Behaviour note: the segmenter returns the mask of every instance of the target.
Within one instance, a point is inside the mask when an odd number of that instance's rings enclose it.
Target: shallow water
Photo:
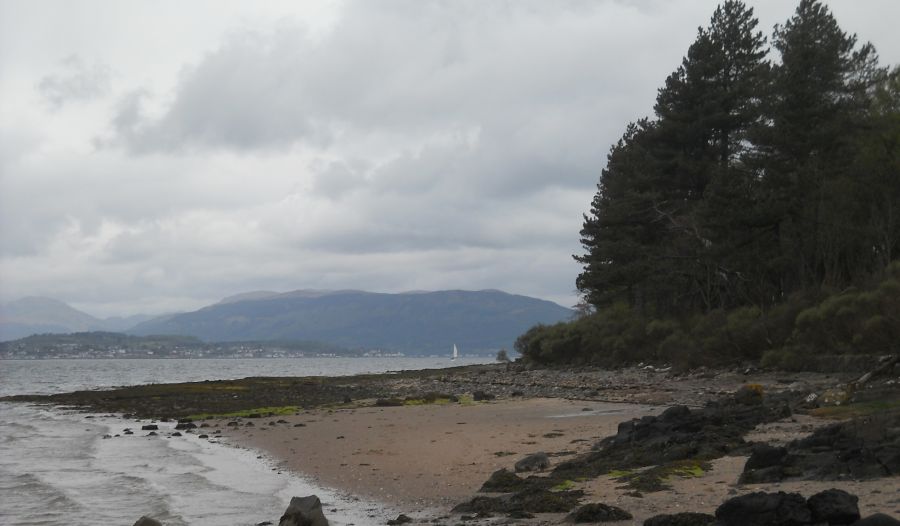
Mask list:
[[[167,438],[175,423],[159,423],[159,436],[149,436],[139,429],[144,422],[17,404],[0,403],[0,524],[32,525],[131,524],[142,515],[150,515],[169,525],[251,525],[278,519],[292,496],[316,494],[322,499],[329,520],[336,525],[384,524],[388,517],[398,513],[378,503],[362,501],[315,485],[298,476],[280,471],[254,452],[197,438],[193,435]],[[235,378],[251,376],[340,375],[478,363],[472,359],[363,359],[306,358],[289,360],[76,360],[0,361],[0,394],[48,393],[146,383]],[[123,435],[124,428],[134,429],[134,435]]]

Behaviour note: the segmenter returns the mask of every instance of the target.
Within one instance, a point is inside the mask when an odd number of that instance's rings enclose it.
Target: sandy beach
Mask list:
[[[459,404],[307,411],[295,416],[259,419],[251,426],[233,427],[223,432],[233,444],[257,449],[272,458],[279,466],[310,477],[319,484],[387,503],[422,522],[447,515],[452,507],[473,497],[492,472],[501,468],[512,469],[514,463],[528,453],[547,451],[553,465],[588,450],[601,438],[615,433],[619,423],[636,417],[657,414],[665,407],[541,398],[502,400],[464,405]],[[639,495],[624,488],[623,483],[608,476],[576,483],[576,488],[586,491],[584,502],[599,502],[618,506],[634,514],[634,519],[619,524],[642,524],[645,519],[658,514],[688,511],[711,513],[725,500],[736,495],[759,491],[801,492],[805,497],[835,486],[859,496],[862,515],[878,511],[900,515],[900,477],[870,481],[808,481],[758,485],[737,485],[746,457],[736,456],[714,460],[710,469],[699,477],[671,478],[671,489]],[[763,439],[777,445],[802,436],[829,422],[800,414],[782,421],[761,426],[747,439]],[[562,516],[545,516],[515,523],[560,523]]]
[[[264,451],[284,467],[310,477],[318,483],[408,509],[412,514],[447,509],[473,496],[490,474],[501,468],[509,468],[526,454],[543,451],[556,455],[553,461],[587,451],[599,438],[615,432],[620,421],[660,412],[660,407],[540,398],[536,399],[497,401],[467,405],[453,404],[307,411],[297,416],[260,419],[251,427],[243,426],[224,432],[236,444]],[[288,423],[270,425],[280,419]]]

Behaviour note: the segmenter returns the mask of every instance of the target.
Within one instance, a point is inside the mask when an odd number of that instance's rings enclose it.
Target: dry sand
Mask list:
[[[658,414],[663,407],[537,398],[461,405],[457,404],[308,411],[295,416],[255,419],[253,427],[230,428],[225,433],[233,443],[265,452],[285,468],[307,476],[319,484],[394,505],[415,518],[423,520],[447,514],[452,506],[471,498],[495,469],[509,468],[524,455],[538,451],[548,452],[554,464],[586,451],[601,438],[615,433],[619,422],[650,414]],[[607,476],[575,485],[588,493],[583,502],[601,502],[621,507],[634,515],[634,520],[616,524],[643,524],[643,520],[657,514],[690,511],[713,513],[717,506],[732,496],[757,491],[797,491],[807,497],[821,490],[837,487],[859,496],[862,516],[879,511],[900,517],[900,477],[864,482],[845,481],[805,482],[738,486],[736,482],[747,458],[727,457],[712,462],[713,468],[700,477],[671,480],[673,489],[631,497],[621,483]],[[800,437],[829,422],[801,416],[760,427],[748,439],[764,439],[774,444]],[[558,524],[563,516],[547,516],[515,523]],[[289,423],[270,424],[282,418]]]

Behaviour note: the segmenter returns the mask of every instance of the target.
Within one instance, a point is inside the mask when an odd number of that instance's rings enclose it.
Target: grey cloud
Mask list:
[[[365,172],[366,162],[356,162],[332,161],[317,170],[313,183],[312,192],[333,200],[338,199],[352,192],[362,190],[365,185]]]
[[[44,76],[37,85],[37,90],[46,103],[54,110],[59,109],[69,102],[78,102],[89,101],[103,96],[110,93],[112,73],[109,67],[101,64],[86,64],[84,60],[77,55],[71,55],[59,63],[62,72]]]
[[[635,23],[653,23],[645,14],[618,4],[575,2],[549,7],[539,2],[498,3],[348,2],[336,27],[322,41],[312,41],[300,26],[284,26],[271,33],[242,33],[230,36],[221,47],[185,70],[175,90],[173,101],[160,118],[143,121],[142,132],[120,138],[133,152],[178,151],[194,148],[220,148],[259,149],[287,147],[299,141],[316,146],[329,146],[343,133],[374,134],[393,133],[413,141],[452,127],[526,128],[540,122],[548,113],[577,114],[611,83],[607,75],[617,75],[616,86],[640,80],[638,70],[622,63],[617,52],[623,38],[649,61],[667,61],[665,55],[654,51],[655,38],[628,34],[612,17],[623,12]],[[627,112],[627,108],[608,107],[616,116]]]

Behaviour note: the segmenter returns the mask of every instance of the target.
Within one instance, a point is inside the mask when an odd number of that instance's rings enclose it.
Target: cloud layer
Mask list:
[[[44,13],[25,2],[4,5],[17,9],[23,28],[0,24],[13,74],[0,81],[0,283],[0,301],[33,294],[57,297],[101,316],[193,308],[233,293],[254,289],[353,288],[390,291],[449,288],[497,288],[573,304],[579,229],[610,145],[629,122],[649,113],[656,91],[716,6],[710,1],[431,2],[399,1],[307,3],[299,13],[293,4],[268,3],[262,15],[246,3],[196,3],[182,11],[164,3],[157,12],[112,10],[113,24],[95,28],[82,17],[59,31],[71,39],[42,38],[26,53],[21,42]],[[169,25],[197,24],[198,31],[156,43],[150,33],[125,32],[139,17],[163,35]],[[777,23],[790,14],[790,7],[772,0],[756,8]]]

